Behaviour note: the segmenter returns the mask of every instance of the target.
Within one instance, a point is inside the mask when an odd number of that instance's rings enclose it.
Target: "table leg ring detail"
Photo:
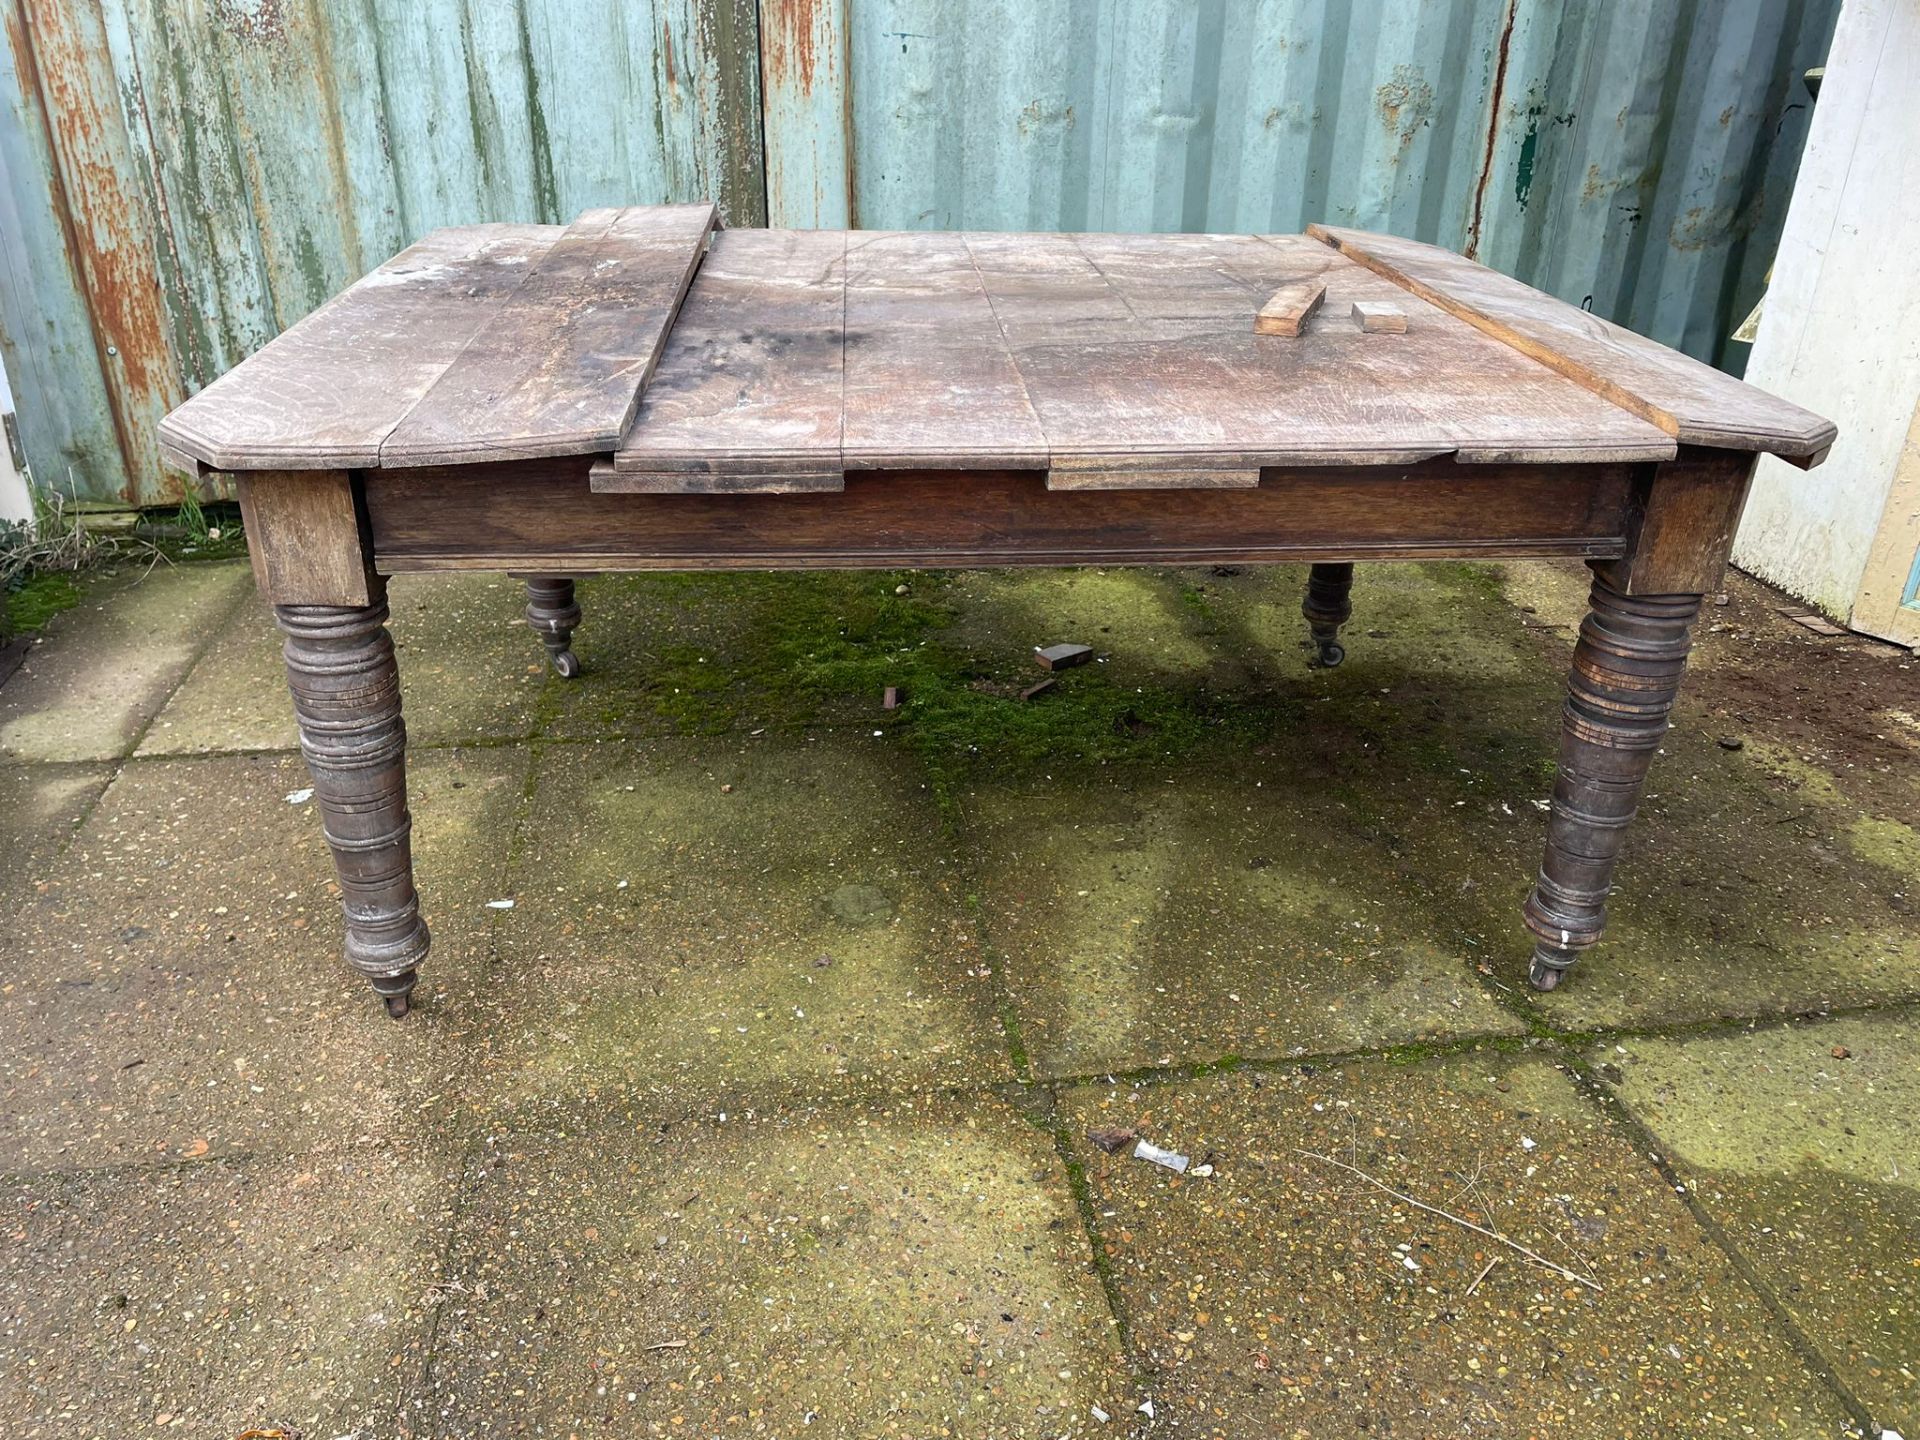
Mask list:
[[[1598,943],[1606,923],[1605,905],[1629,822],[1633,819],[1653,757],[1665,733],[1690,646],[1690,628],[1700,609],[1700,596],[1627,596],[1596,576],[1573,661],[1546,852],[1538,880],[1522,908],[1526,925],[1536,940],[1528,977],[1536,990],[1554,990],[1581,953]]]
[[[387,611],[383,585],[367,607],[275,606],[276,619],[284,633],[287,671],[302,743],[341,890],[347,963],[369,978],[391,1016],[403,1017],[432,937],[420,913],[413,877],[405,780],[405,733],[393,646],[386,627]]]

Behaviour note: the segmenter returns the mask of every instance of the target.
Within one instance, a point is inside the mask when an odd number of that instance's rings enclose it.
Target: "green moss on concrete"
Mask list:
[[[78,604],[84,593],[82,584],[74,575],[62,573],[42,573],[27,578],[15,588],[0,592],[0,601],[5,607],[4,617],[0,617],[0,635],[28,634],[39,630],[54,616]]]
[[[419,1381],[439,1293],[433,1287],[456,1192],[457,1169],[442,1151],[360,1145],[319,1147],[294,1157],[200,1162],[147,1170],[121,1167],[8,1181],[4,1190],[11,1231],[0,1253],[0,1307],[7,1316],[8,1432],[17,1435],[236,1435],[274,1429],[289,1435],[391,1434],[394,1417]]]
[[[885,739],[839,733],[814,739],[782,732],[761,737],[550,747],[543,758],[538,802],[522,834],[516,907],[497,919],[502,962],[492,998],[499,1078],[486,1088],[495,1107],[573,1103],[596,1094],[731,1096],[870,1093],[925,1083],[985,1083],[1012,1078],[998,1019],[999,992],[941,837],[941,817],[920,771]],[[515,1019],[526,1014],[551,1015],[551,1023],[529,1029]]]
[[[1267,1057],[1515,1030],[1518,1024],[1483,994],[1467,953],[1434,944],[1424,914],[1404,903],[1393,849],[1353,819],[1349,806],[1296,767],[1297,756],[1166,767],[1150,775],[1114,773],[968,782],[954,806],[980,883],[987,934],[1003,965],[1037,1074],[1059,1077],[1240,1056]]]

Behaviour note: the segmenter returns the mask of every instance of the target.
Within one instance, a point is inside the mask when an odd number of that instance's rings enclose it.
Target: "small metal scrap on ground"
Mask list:
[[[1158,1165],[1178,1173],[1186,1173],[1190,1160],[1187,1155],[1161,1148],[1143,1138],[1138,1140],[1132,1153],[1134,1158]]]

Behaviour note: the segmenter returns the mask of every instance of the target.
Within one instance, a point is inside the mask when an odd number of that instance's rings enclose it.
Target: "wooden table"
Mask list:
[[[562,675],[573,676],[574,575],[607,571],[1312,562],[1304,612],[1323,663],[1337,663],[1354,561],[1577,555],[1595,576],[1571,674],[1545,860],[1523,913],[1534,940],[1532,983],[1548,990],[1601,934],[1614,863],[1671,710],[1701,599],[1720,579],[1757,452],[1816,465],[1836,435],[1831,423],[1448,252],[1414,242],[1318,226],[1304,236],[1050,235],[724,230],[702,205],[589,211],[570,226],[492,225],[437,231],[382,266],[174,412],[161,429],[171,459],[194,473],[236,471],[254,568],[282,629],[294,709],[343,893],[347,956],[400,1016],[430,942],[412,881],[399,681],[387,628],[386,576],[413,571],[503,569],[526,577],[528,618]],[[1324,297],[1295,336],[1255,333],[1254,315],[1281,289]],[[1403,332],[1363,331],[1355,304],[1397,311]]]

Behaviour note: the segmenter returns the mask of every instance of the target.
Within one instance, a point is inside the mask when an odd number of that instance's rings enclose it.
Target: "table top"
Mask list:
[[[436,231],[372,273],[166,417],[161,439],[176,462],[218,470],[389,469],[562,455],[597,455],[596,488],[658,492],[838,489],[848,469],[1046,469],[1053,488],[1251,487],[1263,465],[1398,465],[1448,455],[1467,463],[1663,460],[1684,443],[1772,453],[1815,464],[1835,436],[1830,422],[1436,246],[1333,228],[1286,236],[1012,234],[718,229],[712,205],[590,210],[571,226],[487,225]],[[1325,285],[1325,301],[1296,337],[1254,333],[1254,315],[1278,288],[1307,280]],[[1351,311],[1361,301],[1387,302],[1406,316],[1404,333],[1363,333]]]

